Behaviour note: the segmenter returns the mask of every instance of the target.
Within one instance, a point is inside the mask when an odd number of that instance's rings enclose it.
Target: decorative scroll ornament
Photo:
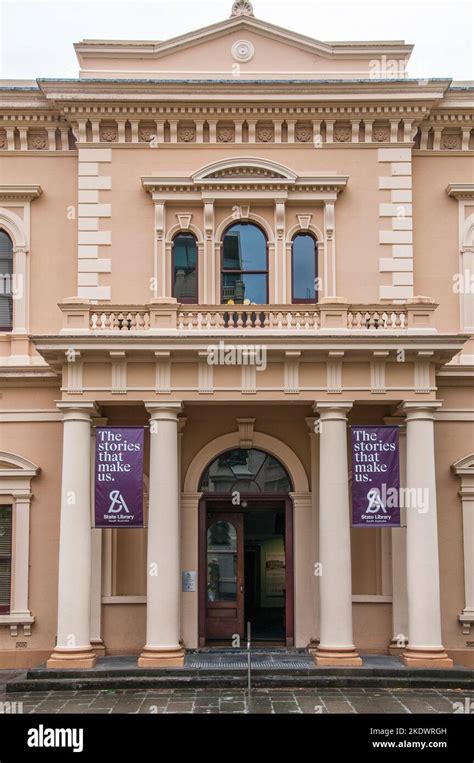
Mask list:
[[[247,0],[236,0],[233,4],[231,13],[231,17],[242,16],[249,16],[254,17],[254,14],[252,4]]]

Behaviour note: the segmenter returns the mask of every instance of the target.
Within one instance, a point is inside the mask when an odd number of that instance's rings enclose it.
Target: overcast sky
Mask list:
[[[164,40],[222,20],[230,15],[232,0],[84,0],[0,0],[0,79],[34,79],[38,77],[74,78],[78,76],[78,67],[72,44],[84,38]],[[415,45],[409,73],[416,77],[451,77],[456,80],[474,80],[474,50],[473,46],[474,4],[471,0],[448,2],[444,0],[378,0],[374,2],[360,2],[353,0],[327,2],[290,0],[254,0],[254,9],[256,17],[324,41],[348,40],[402,39]]]

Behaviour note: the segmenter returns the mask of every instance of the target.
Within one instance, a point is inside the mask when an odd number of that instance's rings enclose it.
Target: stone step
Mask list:
[[[49,671],[41,669],[28,672],[27,676],[8,682],[5,689],[9,693],[38,691],[103,689],[200,688],[213,688],[220,689],[245,688],[247,684],[246,670],[185,670],[167,670],[93,671]],[[467,670],[395,670],[387,671],[371,669],[325,668],[309,670],[252,670],[252,687],[257,688],[379,688],[474,689],[474,672]]]

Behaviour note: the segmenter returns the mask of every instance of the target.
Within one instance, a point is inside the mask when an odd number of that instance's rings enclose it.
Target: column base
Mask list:
[[[92,649],[94,653],[98,658],[106,656],[106,650],[105,645],[102,639],[91,639],[91,643]]]
[[[324,647],[318,646],[314,654],[314,658],[316,665],[323,667],[329,666],[350,667],[359,667],[363,665],[362,660],[359,656],[357,650],[353,647]]]
[[[448,655],[442,647],[436,648],[425,648],[407,647],[402,656],[402,660],[406,667],[411,668],[440,669],[447,669],[452,668],[454,664],[452,659]]]
[[[83,669],[94,668],[96,661],[96,655],[91,647],[85,647],[76,649],[60,648],[55,648],[46,664],[48,669]]]
[[[179,647],[171,648],[149,647],[145,647],[139,657],[138,662],[138,667],[143,668],[161,668],[170,667],[179,668],[184,666],[185,650]]]
[[[390,642],[388,646],[388,653],[393,656],[401,656],[407,648],[408,644],[408,639],[402,640],[398,637],[393,637]]]

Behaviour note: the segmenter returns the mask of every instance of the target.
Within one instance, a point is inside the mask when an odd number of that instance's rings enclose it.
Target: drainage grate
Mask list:
[[[263,669],[274,670],[315,668],[314,662],[311,659],[299,660],[277,661],[269,660],[260,660],[252,660],[251,665],[252,669]],[[240,660],[236,661],[228,659],[220,660],[213,659],[211,660],[194,659],[188,657],[184,666],[188,668],[217,669],[247,669],[247,662]]]

